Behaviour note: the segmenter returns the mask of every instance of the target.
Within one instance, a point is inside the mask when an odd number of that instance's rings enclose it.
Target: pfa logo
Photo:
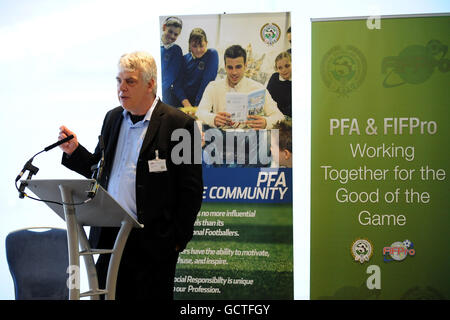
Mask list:
[[[416,254],[415,253],[414,245],[410,240],[406,240],[402,242],[395,242],[390,245],[392,246],[384,247],[383,250],[384,262],[401,261],[403,261],[408,255],[412,256]]]
[[[364,54],[357,47],[350,45],[338,45],[333,47],[323,56],[320,67],[321,71],[321,76],[324,83],[329,90],[338,94],[339,96],[348,97],[350,93],[360,87],[365,78],[367,69],[367,63]]]
[[[364,262],[368,262],[371,257],[373,253],[373,246],[369,240],[365,239],[356,239],[352,244],[351,249],[351,253],[354,259],[354,261],[360,262],[362,265]]]
[[[267,23],[261,27],[260,34],[261,40],[271,47],[273,45],[280,40],[281,30],[280,28],[277,24],[273,23]]]

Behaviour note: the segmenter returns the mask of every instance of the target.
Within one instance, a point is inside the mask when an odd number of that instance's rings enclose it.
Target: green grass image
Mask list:
[[[180,257],[178,262],[175,283],[175,299],[293,299],[293,258],[292,205],[286,204],[204,203],[197,219],[194,237]],[[237,214],[241,217],[232,216]]]

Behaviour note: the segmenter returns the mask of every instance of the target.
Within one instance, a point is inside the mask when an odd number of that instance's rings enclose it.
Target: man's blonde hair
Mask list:
[[[120,71],[127,71],[129,72],[140,71],[144,82],[147,83],[154,79],[153,95],[154,93],[156,96],[157,88],[157,71],[155,59],[149,53],[142,51],[133,52],[124,54],[120,57],[118,65]]]

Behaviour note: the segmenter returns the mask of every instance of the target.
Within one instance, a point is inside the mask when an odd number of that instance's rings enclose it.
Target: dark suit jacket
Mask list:
[[[144,234],[146,253],[158,257],[164,256],[165,252],[173,250],[177,244],[182,251],[193,236],[193,225],[201,205],[203,192],[202,169],[200,164],[194,164],[194,150],[201,152],[201,137],[199,133],[194,136],[194,130],[198,130],[193,118],[174,108],[159,101],[155,107],[142,146],[138,160],[136,171],[136,201],[138,221],[144,225]],[[118,107],[111,110],[106,114],[101,132],[103,136],[105,147],[105,161],[103,174],[100,183],[103,187],[107,188],[114,159],[115,151],[122,119],[123,107]],[[102,155],[98,145],[93,155],[80,144],[70,157],[64,154],[62,164],[88,178],[92,177],[90,167],[97,163]],[[191,164],[174,164],[171,158],[172,150],[180,141],[171,141],[172,132],[180,127],[189,131],[191,137]],[[118,228],[91,228],[90,239],[91,246],[95,248],[112,248]],[[148,160],[155,159],[155,150],[158,150],[160,159],[166,159],[167,171],[158,173],[149,172]],[[194,142],[198,143],[198,147],[194,149]]]

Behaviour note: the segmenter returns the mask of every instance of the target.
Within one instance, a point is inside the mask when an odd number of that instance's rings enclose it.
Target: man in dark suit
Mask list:
[[[106,114],[101,131],[104,141],[105,163],[100,183],[126,210],[137,218],[144,228],[131,230],[121,261],[117,282],[116,299],[173,299],[173,287],[176,263],[179,255],[193,236],[193,225],[202,202],[203,186],[201,165],[194,162],[194,153],[202,148],[196,148],[195,143],[201,144],[200,134],[193,134],[197,127],[193,119],[180,111],[161,102],[156,95],[156,65],[152,56],[143,52],[122,55],[119,61],[119,69],[117,77],[117,93],[121,106],[111,110]],[[78,142],[76,135],[64,126],[60,126],[59,140],[73,134],[74,138],[60,147],[64,151],[62,164],[88,178],[92,177],[91,167],[99,162],[101,155],[100,144],[92,154]],[[96,228],[92,227],[89,238],[92,248],[112,248],[119,228]],[[183,149],[190,155],[190,161],[185,161],[181,164],[173,158],[172,149],[180,142],[172,141],[172,133],[178,129],[184,129],[191,137],[190,150]],[[101,255],[96,264],[100,289],[105,286],[109,259],[109,255]]]

